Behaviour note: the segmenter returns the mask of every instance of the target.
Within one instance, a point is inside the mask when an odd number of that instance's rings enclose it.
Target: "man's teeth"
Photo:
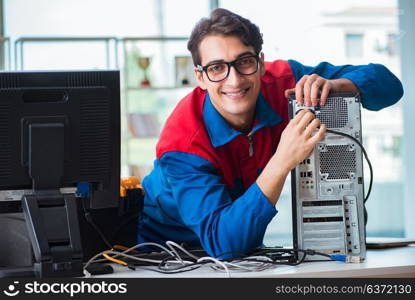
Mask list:
[[[245,94],[247,90],[246,89],[238,92],[225,92],[226,95],[233,96],[239,96]]]

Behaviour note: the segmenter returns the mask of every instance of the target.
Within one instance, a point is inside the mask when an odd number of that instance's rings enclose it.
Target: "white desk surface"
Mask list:
[[[410,246],[386,249],[368,250],[366,260],[362,263],[346,263],[334,261],[308,262],[303,263],[297,266],[276,266],[266,270],[258,272],[244,272],[231,270],[231,277],[238,278],[251,278],[306,277],[389,277],[415,277],[415,245]],[[113,274],[94,276],[95,277],[130,278],[224,278],[228,277],[226,273],[214,270],[207,265],[195,270],[176,274],[164,274],[152,271],[141,269],[139,267],[134,271],[119,265],[115,265]]]

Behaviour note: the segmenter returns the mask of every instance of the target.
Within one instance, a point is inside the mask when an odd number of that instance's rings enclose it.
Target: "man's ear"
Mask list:
[[[197,82],[201,89],[206,90],[207,88],[204,80],[206,79],[203,76],[203,72],[201,72],[196,68],[194,68],[194,70]]]
[[[259,57],[260,71],[260,75],[262,76],[264,75],[266,71],[265,66],[264,54],[265,53],[261,52]]]

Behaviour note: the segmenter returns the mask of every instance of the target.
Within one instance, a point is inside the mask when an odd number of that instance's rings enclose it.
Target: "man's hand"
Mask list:
[[[312,113],[308,110],[302,110],[291,120],[283,132],[276,152],[271,160],[275,159],[278,163],[278,166],[281,167],[288,172],[296,166],[309,155],[317,143],[324,138],[326,130],[325,124],[320,124],[320,120]],[[318,127],[320,127],[314,135],[313,134]]]
[[[256,181],[256,182],[266,197],[274,206],[277,202],[286,178],[290,171],[309,155],[317,143],[324,138],[326,130],[325,124],[320,124],[320,120],[313,115],[309,110],[302,110],[292,119],[282,133],[278,148]],[[313,132],[320,127],[314,135]]]
[[[329,92],[348,92],[359,93],[359,90],[352,81],[343,78],[330,80],[322,77],[316,74],[312,74],[310,75],[305,75],[299,80],[294,88],[285,90],[285,96],[288,97],[289,95],[294,94],[298,105],[315,106],[318,104],[322,106],[326,103]]]

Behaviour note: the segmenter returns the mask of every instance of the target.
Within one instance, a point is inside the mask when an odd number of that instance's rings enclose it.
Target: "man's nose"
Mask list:
[[[226,79],[226,83],[230,85],[238,85],[240,83],[242,75],[237,72],[234,66],[232,66],[231,68],[230,66],[229,74],[227,78]]]

